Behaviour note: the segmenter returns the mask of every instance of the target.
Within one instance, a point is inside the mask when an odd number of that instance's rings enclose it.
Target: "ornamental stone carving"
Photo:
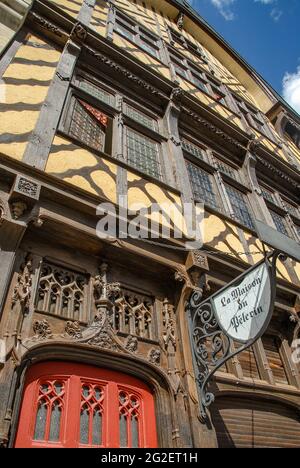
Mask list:
[[[125,346],[126,350],[127,350],[132,353],[136,353],[138,348],[138,340],[137,338],[130,335],[129,335],[126,340]]]
[[[13,219],[17,220],[23,216],[28,209],[28,207],[26,203],[22,201],[15,201],[11,203],[11,211]]]
[[[148,358],[149,362],[153,364],[160,365],[161,355],[161,351],[158,349],[154,349],[154,348],[149,351]]]
[[[42,320],[38,320],[33,323],[33,330],[35,334],[33,338],[31,339],[34,341],[39,341],[49,339],[51,339],[53,336],[49,323],[46,319]]]
[[[31,199],[36,200],[39,198],[40,190],[40,185],[31,180],[28,179],[22,176],[17,176],[14,186],[13,191],[15,194],[19,194],[22,195],[27,198]]]
[[[29,253],[26,258],[24,263],[21,268],[21,271],[18,276],[17,283],[14,289],[12,299],[12,306],[15,306],[18,302],[20,305],[24,314],[28,312],[31,294],[32,280],[32,274],[33,270],[32,265],[32,258]]]
[[[78,321],[72,322],[73,321],[68,321],[65,328],[65,332],[63,336],[68,337],[75,339],[79,339],[82,338],[82,332]]]

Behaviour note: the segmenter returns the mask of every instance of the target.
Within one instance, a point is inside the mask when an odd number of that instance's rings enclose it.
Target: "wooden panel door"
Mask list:
[[[270,447],[277,448],[292,448],[300,447],[300,415],[294,408],[269,400],[261,400],[257,398],[254,400],[232,396],[230,397],[217,398],[212,407],[212,421],[217,433],[217,439],[220,448],[266,448]]]
[[[154,401],[152,393],[144,383],[133,377],[117,372],[79,364],[56,362],[48,362],[35,365],[28,371],[20,415],[15,447],[40,448],[112,448],[116,447],[149,448],[157,447],[156,427]]]

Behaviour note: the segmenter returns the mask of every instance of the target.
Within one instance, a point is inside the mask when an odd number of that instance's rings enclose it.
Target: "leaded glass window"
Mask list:
[[[287,230],[286,227],[284,217],[280,215],[276,212],[272,210],[270,210],[270,213],[271,215],[276,228],[279,232],[287,236],[289,235]]]
[[[155,178],[161,178],[161,171],[159,159],[159,147],[158,143],[147,137],[127,127],[126,128],[126,146],[127,162],[134,167],[142,172]]]
[[[61,419],[64,406],[64,400],[65,396],[64,383],[63,381],[54,381],[48,380],[46,381],[41,381],[39,385],[39,393],[36,414],[35,426],[33,439],[37,441],[47,441],[56,442],[60,440],[61,426]]]
[[[266,187],[261,187],[263,197],[268,201],[271,202],[275,204],[277,204],[274,192],[270,191],[271,190],[264,188]]]
[[[235,218],[243,224],[249,228],[254,229],[254,227],[248,207],[246,202],[245,197],[240,191],[227,184],[226,183],[226,188],[227,192]]]
[[[286,207],[288,212],[291,216],[298,217],[298,218],[300,217],[299,208],[298,208],[294,205],[284,200],[284,203]]]
[[[100,385],[84,382],[82,385],[81,400],[80,423],[80,435],[79,440],[82,445],[95,446],[102,446],[102,435],[103,429],[102,425],[104,406],[103,408],[104,400],[104,390]]]
[[[158,40],[153,36],[146,31],[140,29],[139,34],[139,45],[147,52],[151,55],[157,58],[159,57],[159,49]]]
[[[140,446],[139,436],[140,428],[140,417],[141,403],[139,397],[133,393],[122,389],[119,392],[119,414],[120,436],[120,447],[125,448],[139,448]]]
[[[209,174],[203,170],[199,167],[187,161],[187,166],[192,187],[193,191],[194,198],[200,201],[202,201],[215,208],[218,208],[216,197],[215,193],[213,189],[213,185]]]
[[[216,159],[216,163],[218,168],[220,172],[222,172],[232,178],[236,180],[237,178],[237,171],[231,166],[218,159]]]
[[[131,41],[136,43],[140,47],[149,54],[156,58],[159,58],[159,39],[152,34],[135,23],[125,15],[117,11],[116,14],[116,21],[114,27],[114,31],[123,36]]]
[[[99,86],[98,86],[91,82],[86,80],[81,80],[79,86],[82,89],[97,99],[111,106],[115,106],[115,99],[114,95],[108,92]]]
[[[170,57],[174,68],[176,73],[176,74],[184,78],[188,78],[187,68],[182,64],[183,61],[181,60],[179,56],[178,57],[172,53],[170,53]]]
[[[140,123],[148,128],[152,130],[157,131],[158,129],[157,121],[137,109],[126,103],[125,104],[125,114],[134,120]]]
[[[69,134],[89,146],[100,151],[104,151],[105,145],[105,140],[107,121],[107,117],[98,110],[87,104],[82,101],[75,99],[70,121]]]
[[[182,138],[182,146],[183,150],[184,150],[191,154],[197,158],[201,160],[205,160],[205,151],[200,147],[192,143],[184,138]]]
[[[136,36],[135,26],[133,22],[132,22],[124,15],[117,11],[116,14],[116,19],[114,27],[114,31],[120,34],[130,40],[134,41]]]

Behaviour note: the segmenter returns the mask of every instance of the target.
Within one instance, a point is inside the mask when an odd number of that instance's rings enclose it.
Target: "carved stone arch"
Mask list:
[[[27,351],[23,356],[21,361],[15,369],[15,374],[13,379],[14,385],[11,409],[8,409],[12,414],[11,432],[9,446],[13,446],[18,425],[18,420],[22,401],[25,379],[28,369],[33,365],[41,362],[54,361],[77,362],[83,364],[116,371],[133,376],[146,383],[154,393],[158,439],[159,446],[168,448],[179,447],[174,436],[178,431],[176,411],[174,399],[174,390],[168,377],[160,368],[141,358],[105,349],[100,350],[86,345],[82,345],[74,343],[49,343],[39,343]],[[171,427],[173,431],[164,431],[165,427]]]

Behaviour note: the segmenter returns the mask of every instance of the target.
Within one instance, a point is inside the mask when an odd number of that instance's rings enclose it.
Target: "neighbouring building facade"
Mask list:
[[[265,335],[251,348],[232,359],[216,373],[213,382],[215,397],[206,422],[201,421],[185,307],[195,290],[203,300],[263,258],[264,248],[257,236],[253,219],[257,219],[300,243],[300,118],[270,87],[184,0],[47,0],[1,0],[0,11],[0,93],[0,348],[0,446],[10,447],[300,447],[300,366],[292,357],[294,344],[300,337],[300,265],[290,259],[278,265],[278,281],[273,319]],[[185,203],[205,202],[205,234],[203,250],[186,252],[181,239],[145,241],[133,239],[100,240],[96,233],[98,204],[110,202],[117,208],[120,197],[127,197],[128,206],[173,203],[178,209]]]

